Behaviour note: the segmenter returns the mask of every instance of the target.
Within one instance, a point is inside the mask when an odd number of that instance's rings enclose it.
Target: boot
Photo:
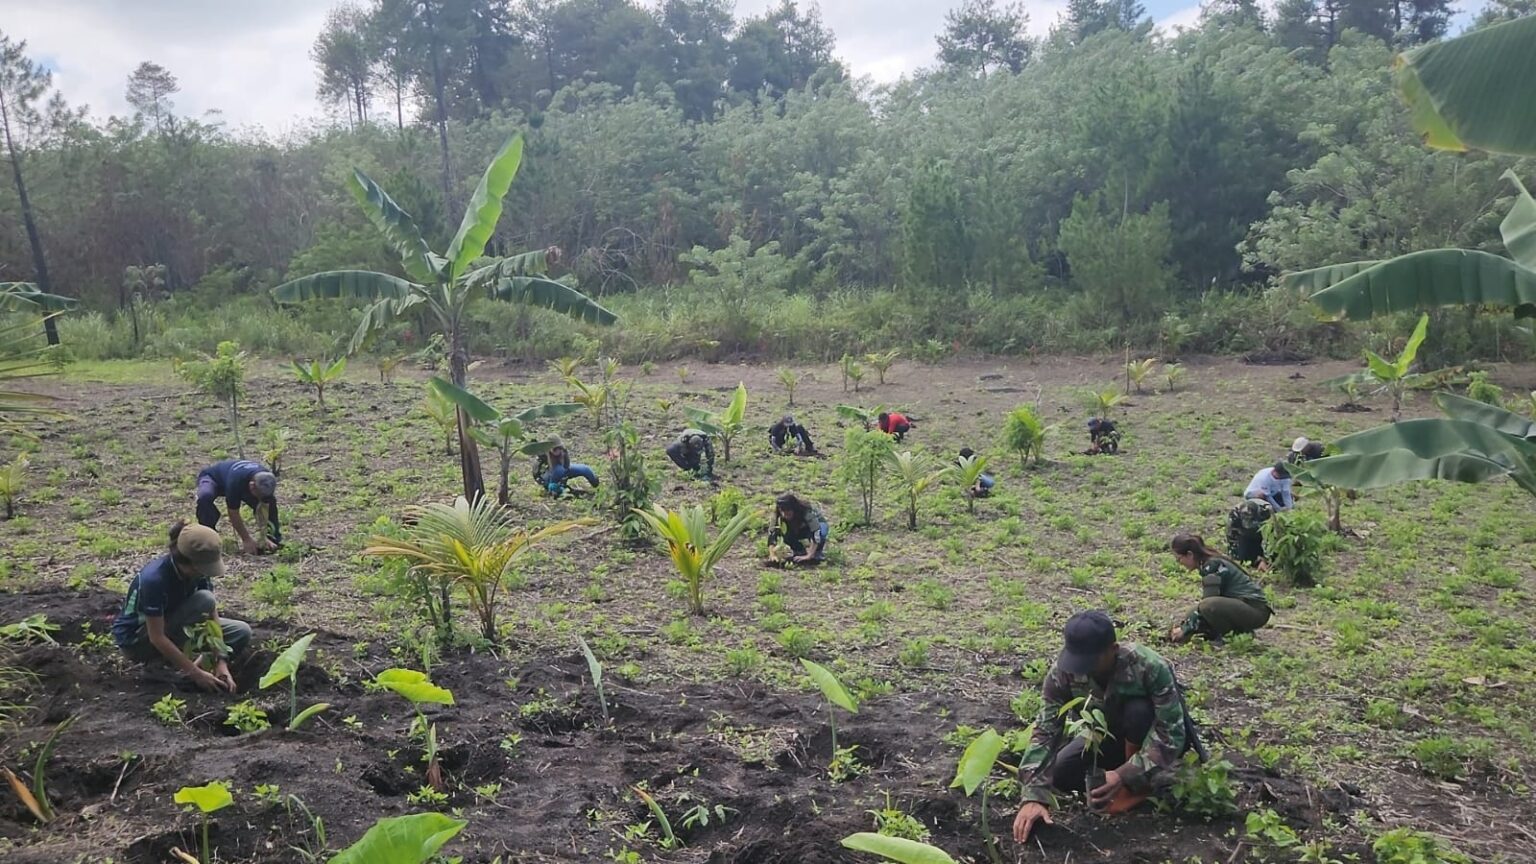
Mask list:
[[[1143,803],[1149,796],[1145,793],[1133,792],[1123,785],[1115,794],[1102,812],[1108,815],[1114,815],[1128,812]],[[1125,757],[1127,762],[1140,750],[1139,745],[1129,742],[1125,742]]]

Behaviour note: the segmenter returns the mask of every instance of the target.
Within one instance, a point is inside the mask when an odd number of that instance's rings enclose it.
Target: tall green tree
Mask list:
[[[373,91],[375,61],[371,49],[367,15],[363,9],[351,3],[343,3],[328,10],[325,23],[311,50],[311,55],[319,74],[318,94],[323,102],[346,105],[349,121],[354,125],[366,124]]]
[[[426,312],[447,345],[451,384],[465,388],[469,363],[465,316],[471,300],[478,296],[545,307],[595,324],[613,324],[616,316],[575,289],[546,277],[550,250],[481,259],[503,211],[503,201],[522,161],[523,139],[520,134],[507,142],[488,167],[467,207],[460,227],[442,256],[431,251],[411,217],[363,172],[355,170],[348,186],[369,218],[399,254],[407,279],[378,272],[347,270],[325,272],[287,282],[272,290],[278,302],[292,303],[316,299],[358,299],[372,301],[349,346],[349,352],[358,350],[370,335],[413,309]],[[457,411],[457,429],[465,498],[473,503],[484,495],[484,483],[471,420],[461,406]]]
[[[944,31],[937,37],[940,59],[947,66],[970,73],[979,72],[984,78],[990,70],[1004,70],[1016,74],[1022,71],[1031,54],[1032,44],[1026,32],[1028,14],[1020,3],[1009,3],[999,7],[995,0],[967,0],[962,5],[946,12]]]
[[[17,42],[0,32],[0,126],[31,254],[36,286],[44,294],[53,294],[45,252],[25,178],[23,161],[27,139],[41,135],[47,125],[57,120],[66,113],[61,94],[55,92],[49,95],[52,85],[52,73],[34,63],[26,54],[26,41]],[[43,318],[48,345],[60,344],[54,317]]]
[[[142,116],[149,116],[153,121],[156,132],[163,134],[173,121],[171,97],[181,89],[175,76],[159,64],[144,60],[129,76],[125,95],[128,102]]]
[[[1144,213],[1123,214],[1105,207],[1103,195],[1076,198],[1070,216],[1061,225],[1059,245],[1071,268],[1071,282],[1081,293],[1080,304],[1099,310],[1108,323],[1127,324],[1150,317],[1158,308],[1169,284],[1171,237],[1167,204],[1159,203]]]

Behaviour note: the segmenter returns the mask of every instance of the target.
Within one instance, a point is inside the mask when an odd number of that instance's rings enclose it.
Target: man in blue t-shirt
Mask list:
[[[229,657],[241,652],[249,643],[252,629],[243,621],[218,617],[216,600],[212,591],[212,579],[222,575],[222,541],[215,530],[202,526],[186,526],[180,521],[171,528],[169,552],[146,565],[132,580],[122,610],[112,625],[113,639],[127,656],[144,663],[161,657],[185,674],[191,682],[206,690],[234,691],[236,686],[227,662]],[[229,654],[204,658],[190,657],[181,646],[188,640],[187,628],[213,618],[218,619]],[[207,668],[198,664],[198,659],[207,659]]]
[[[248,554],[272,550],[282,542],[275,491],[277,479],[270,469],[258,462],[240,459],[222,461],[203,469],[198,475],[196,491],[196,511],[198,524],[216,530],[221,515],[214,502],[216,498],[224,498],[230,523],[240,540],[242,551]],[[256,518],[257,530],[255,538],[248,530],[240,514],[241,505],[249,506]]]

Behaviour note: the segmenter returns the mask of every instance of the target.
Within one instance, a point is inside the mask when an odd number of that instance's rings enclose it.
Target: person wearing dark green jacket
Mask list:
[[[1212,638],[1219,638],[1228,634],[1252,632],[1266,625],[1272,614],[1265,592],[1240,566],[1206,546],[1200,535],[1181,532],[1173,536],[1169,547],[1179,564],[1201,574],[1203,598],[1182,624],[1171,628],[1169,635],[1173,642],[1183,642],[1197,634]]]

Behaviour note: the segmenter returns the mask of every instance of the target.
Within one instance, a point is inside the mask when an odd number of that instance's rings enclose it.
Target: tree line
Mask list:
[[[1281,270],[1441,246],[1494,248],[1507,193],[1496,180],[1505,169],[1531,167],[1506,157],[1438,153],[1421,149],[1390,85],[1392,53],[1446,33],[1450,13],[1444,0],[1285,0],[1271,15],[1249,0],[1212,3],[1195,27],[1173,35],[1154,29],[1135,0],[1074,0],[1046,38],[1030,38],[1022,6],[972,0],[949,12],[931,66],[888,86],[861,81],[834,59],[835,39],[814,11],[789,2],[740,21],[721,0],[669,0],[652,8],[626,0],[562,0],[517,4],[479,0],[377,1],[335,9],[314,44],[318,93],[337,108],[336,120],[282,140],[225,129],[217,120],[176,114],[174,72],[146,61],[126,84],[134,114],[92,124],[54,93],[47,74],[8,38],[0,55],[8,159],[17,181],[0,192],[0,280],[31,280],[44,254],[53,289],[99,307],[123,306],[143,290],[127,269],[164,265],[157,292],[205,291],[211,297],[252,292],[318,269],[396,267],[350,198],[343,181],[359,166],[399,200],[435,246],[447,238],[483,162],[516,130],[527,135],[523,170],[490,250],[558,247],[558,269],[597,297],[687,282],[731,298],[801,293],[821,298],[891,288],[925,304],[972,303],[1009,296],[1053,296],[1077,324],[1127,336],[1207,293],[1261,287]],[[1531,12],[1532,0],[1500,0],[1479,13],[1475,27]],[[35,224],[38,254],[21,223]]]

